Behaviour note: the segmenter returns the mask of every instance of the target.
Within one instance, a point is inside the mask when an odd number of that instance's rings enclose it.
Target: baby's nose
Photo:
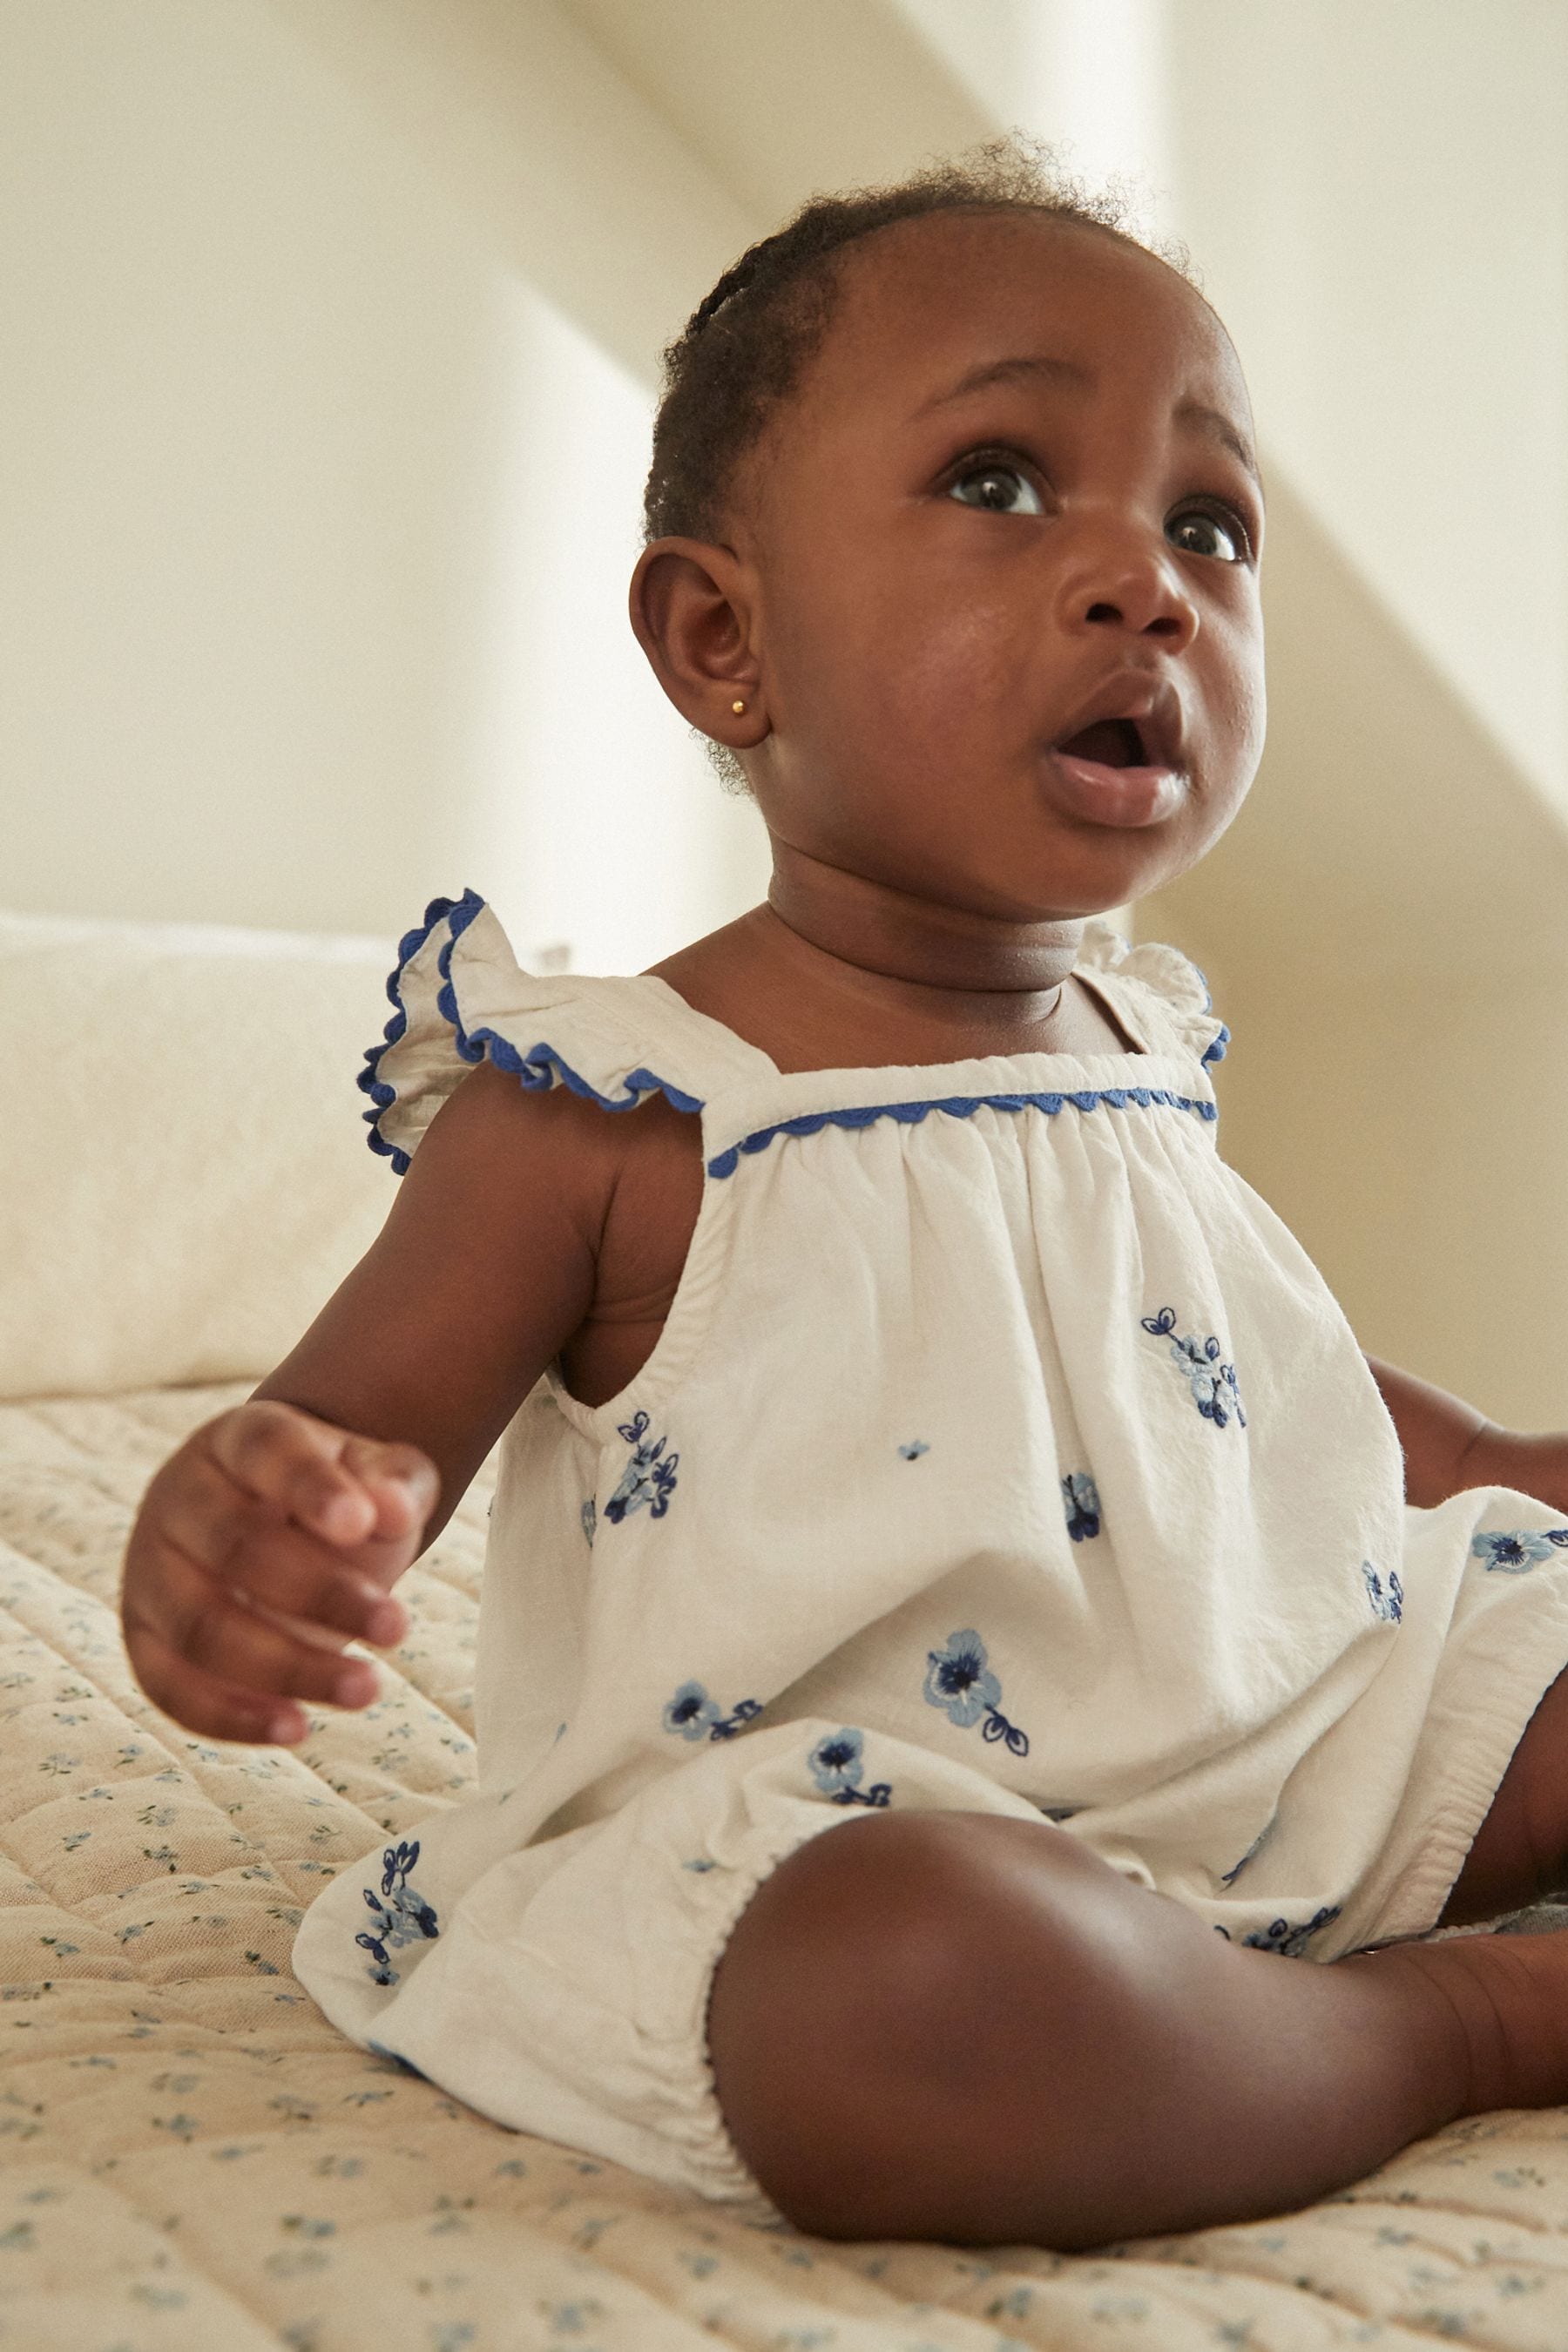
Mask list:
[[[1125,548],[1113,555],[1108,549],[1097,558],[1087,557],[1062,583],[1061,617],[1071,628],[1114,628],[1158,639],[1169,651],[1180,650],[1196,635],[1200,625],[1198,611],[1176,570],[1165,557],[1154,550],[1134,551]]]

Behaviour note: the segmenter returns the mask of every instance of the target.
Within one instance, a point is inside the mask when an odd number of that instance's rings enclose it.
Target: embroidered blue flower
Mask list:
[[[929,1445],[926,1442],[917,1439],[906,1444],[900,1444],[897,1449],[900,1456],[906,1460],[913,1461],[930,1451]]]
[[[1102,1508],[1093,1477],[1086,1474],[1070,1474],[1060,1480],[1069,1535],[1075,1542],[1097,1537],[1100,1530]]]
[[[1283,1918],[1275,1919],[1265,1932],[1251,1934],[1243,1938],[1244,1946],[1279,1954],[1285,1957],[1303,1957],[1308,1942],[1326,1926],[1340,1916],[1342,1906],[1321,1907],[1307,1924],[1292,1927]]]
[[[1510,1574],[1528,1573],[1537,1564],[1552,1557],[1553,1549],[1568,1545],[1568,1528],[1537,1531],[1487,1532],[1476,1535],[1469,1547],[1472,1556],[1484,1559],[1488,1571],[1498,1570]]]
[[[716,1740],[733,1737],[742,1725],[760,1713],[763,1703],[752,1698],[741,1701],[728,1719],[700,1682],[692,1681],[681,1685],[662,1713],[663,1728],[693,1742],[707,1738]]]
[[[584,1535],[590,1548],[594,1545],[596,1529],[596,1511],[595,1500],[591,1496],[582,1504],[580,1517]]]
[[[864,1776],[863,1748],[864,1736],[858,1728],[846,1727],[820,1739],[808,1757],[809,1765],[818,1788],[837,1804],[863,1804],[873,1808],[887,1809],[890,1799],[890,1784],[879,1781],[863,1792],[859,1785]]]
[[[1005,1740],[1009,1751],[1020,1757],[1028,1755],[1028,1738],[1000,1713],[1001,1685],[986,1665],[986,1649],[975,1630],[968,1629],[952,1633],[944,1650],[929,1652],[923,1694],[928,1703],[944,1710],[957,1727],[969,1728],[984,1715],[983,1737],[986,1741]]]
[[[1383,1588],[1379,1575],[1368,1560],[1362,1561],[1362,1572],[1374,1615],[1382,1620],[1397,1623],[1402,1620],[1404,1596],[1397,1570],[1390,1570],[1386,1593]]]
[[[370,1952],[375,1964],[367,1970],[374,1982],[388,1988],[399,1982],[399,1971],[390,1966],[389,1952],[421,1938],[436,1939],[439,1933],[436,1910],[407,1883],[407,1875],[417,1862],[420,1843],[416,1840],[384,1849],[380,1901],[370,1887],[363,1890],[364,1899],[371,1911],[375,1932],[356,1934],[355,1944]]]
[[[1201,1413],[1220,1427],[1226,1425],[1232,1410],[1241,1427],[1247,1425],[1238,1391],[1233,1365],[1219,1363],[1220,1343],[1212,1334],[1203,1341],[1178,1336],[1173,1337],[1169,1358],[1189,1383],[1193,1397]],[[1154,1317],[1141,1318],[1142,1327],[1155,1338],[1171,1337],[1174,1333],[1175,1309],[1166,1306]]]
[[[666,1437],[649,1443],[645,1436],[650,1422],[647,1411],[639,1411],[630,1423],[617,1425],[620,1435],[635,1448],[616,1490],[605,1507],[606,1519],[616,1524],[645,1505],[650,1507],[650,1517],[658,1518],[667,1513],[670,1492],[675,1488],[678,1453],[662,1458]]]

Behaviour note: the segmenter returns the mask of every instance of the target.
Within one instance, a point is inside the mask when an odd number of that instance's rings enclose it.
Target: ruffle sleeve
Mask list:
[[[470,1068],[486,1059],[516,1076],[525,1088],[542,1090],[563,1084],[607,1110],[631,1109],[649,1093],[663,1092],[678,1110],[701,1112],[703,1098],[686,1079],[701,1079],[689,1054],[662,1043],[658,1070],[647,1066],[649,1041],[637,1016],[636,982],[608,978],[531,975],[521,969],[498,919],[483,898],[470,888],[458,900],[438,897],[426,908],[423,923],[405,936],[385,988],[394,1010],[381,1043],[369,1050],[357,1083],[370,1099],[368,1141],[402,1174],[434,1116]]]
[[[1142,1010],[1163,1034],[1157,1042],[1166,1049],[1189,1054],[1202,1065],[1214,1065],[1224,1058],[1231,1037],[1228,1028],[1215,1014],[1206,980],[1201,969],[1173,944],[1153,941],[1132,945],[1103,919],[1091,919],[1084,928],[1077,965],[1115,989],[1126,990],[1133,1013]]]

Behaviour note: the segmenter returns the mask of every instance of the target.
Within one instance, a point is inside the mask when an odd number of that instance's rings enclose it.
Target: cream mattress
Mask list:
[[[153,1467],[192,1425],[246,1391],[236,1386],[0,1406],[0,2345],[40,2352],[690,2352],[715,2341],[757,2352],[1079,2352],[1462,2343],[1519,2352],[1568,2352],[1568,2113],[1492,2115],[1446,2130],[1344,2195],[1282,2219],[1068,2258],[1028,2248],[834,2243],[759,2230],[604,2163],[489,2124],[425,2082],[342,2041],[291,1979],[289,1953],[301,1908],[331,1874],[458,1797],[473,1777],[470,1684],[488,1483],[479,1480],[436,1548],[403,1581],[412,1628],[369,1711],[320,1716],[300,1749],[251,1750],[187,1736],[149,1704],[131,1679],[114,1611],[119,1559],[136,1501]]]

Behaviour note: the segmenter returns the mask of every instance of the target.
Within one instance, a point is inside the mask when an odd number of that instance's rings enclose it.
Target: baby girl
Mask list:
[[[402,1179],[384,1234],[253,1400],[204,1425],[153,1478],[126,1557],[122,1625],[137,1675],[169,1716],[208,1737],[297,1742],[312,1704],[365,1705],[376,1674],[346,1643],[395,1643],[408,1621],[391,1591],[502,1441],[478,1636],[476,1790],[339,1874],[302,1922],[297,1973],[335,2024],[500,2121],[821,2236],[1086,2246],[1299,2207],[1465,2113],[1568,2101],[1568,1935],[1421,1940],[1568,1882],[1568,1437],[1522,1434],[1365,1355],[1302,1247],[1218,1152],[1213,1072],[1229,1036],[1193,962],[1101,920],[1193,867],[1239,811],[1263,745],[1262,504],[1244,378],[1226,331],[1185,274],[1009,141],[884,190],[816,200],[729,269],[668,353],[631,623],[666,694],[759,807],[773,847],[767,902],[635,977],[530,976],[479,896],[437,899],[402,945],[385,1042],[368,1056],[373,1143]]]

